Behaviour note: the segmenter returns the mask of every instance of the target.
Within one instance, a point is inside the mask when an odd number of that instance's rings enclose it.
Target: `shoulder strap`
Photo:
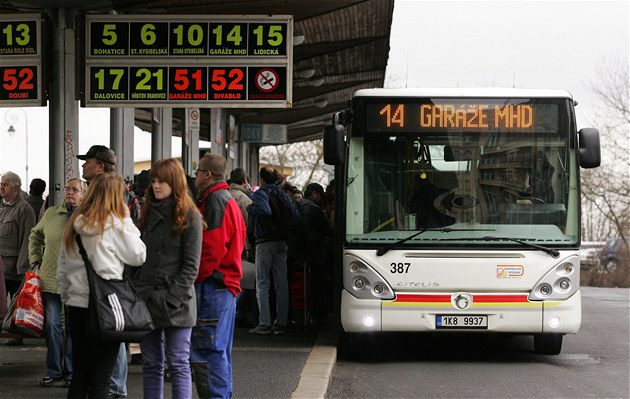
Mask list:
[[[79,251],[84,262],[86,268],[86,272],[89,274],[89,267],[91,267],[91,263],[88,257],[82,242],[82,240],[79,234],[77,233],[75,237],[75,239],[79,247]]]

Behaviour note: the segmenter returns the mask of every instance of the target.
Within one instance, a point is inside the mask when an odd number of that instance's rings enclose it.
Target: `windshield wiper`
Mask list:
[[[557,250],[543,246],[518,239],[510,237],[485,236],[480,239],[487,241],[500,241],[505,240],[515,242],[520,244],[526,246],[537,249],[546,253],[555,258],[557,258],[560,256],[560,252]]]
[[[435,231],[447,233],[457,231],[496,231],[493,229],[460,229],[445,227],[441,228],[426,228],[419,231],[409,236],[399,240],[391,244],[389,244],[378,250],[377,249],[376,255],[381,256],[409,240],[414,238],[419,235],[427,231]]]

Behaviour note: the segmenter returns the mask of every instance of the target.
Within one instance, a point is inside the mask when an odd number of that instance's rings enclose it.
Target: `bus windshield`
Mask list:
[[[414,231],[427,230],[422,234],[405,241],[403,246],[458,246],[495,247],[516,245],[509,238],[547,246],[571,246],[578,242],[579,206],[577,186],[577,160],[574,119],[571,100],[564,98],[490,98],[388,98],[369,97],[355,99],[353,103],[353,120],[349,130],[349,144],[346,204],[346,241],[359,246],[382,245],[409,237]],[[489,240],[487,236],[507,238]]]

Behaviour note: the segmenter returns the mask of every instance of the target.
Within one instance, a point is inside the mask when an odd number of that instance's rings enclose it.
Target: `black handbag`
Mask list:
[[[130,281],[124,277],[120,280],[107,280],[100,277],[95,271],[87,255],[80,236],[77,233],[76,238],[82,258],[85,264],[90,289],[88,311],[88,336],[94,338],[107,341],[126,342],[139,342],[154,329],[152,319],[146,304],[137,293]]]

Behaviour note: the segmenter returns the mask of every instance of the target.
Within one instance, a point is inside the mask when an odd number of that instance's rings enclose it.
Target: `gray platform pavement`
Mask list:
[[[297,329],[282,336],[263,336],[247,334],[248,328],[236,327],[233,351],[233,372],[234,398],[324,398],[336,357],[334,336],[331,331],[323,330],[317,332]],[[24,339],[24,346],[6,346],[3,339],[0,345],[0,399],[54,399],[66,397],[67,389],[60,387],[40,387],[38,382],[46,373],[45,361],[46,349],[43,339]],[[128,399],[142,398],[142,365],[131,363],[129,367],[128,382]],[[171,399],[170,383],[166,382],[165,399]],[[193,399],[199,399],[193,388]]]

